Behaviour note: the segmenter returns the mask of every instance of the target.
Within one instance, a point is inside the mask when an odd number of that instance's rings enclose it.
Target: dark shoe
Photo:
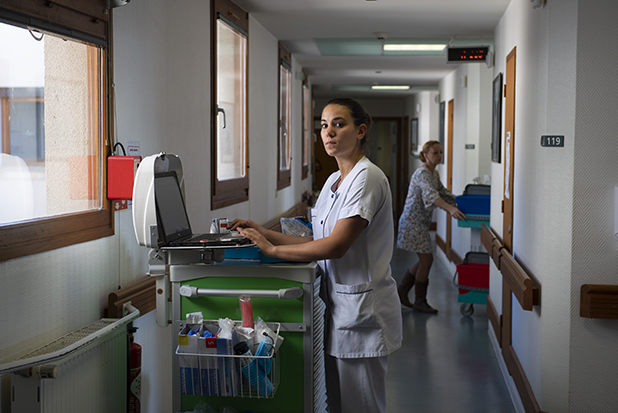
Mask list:
[[[428,304],[426,300],[422,300],[424,301],[415,301],[414,305],[413,306],[413,311],[416,312],[432,314],[437,314],[438,310],[433,308]]]
[[[429,305],[426,299],[426,296],[428,284],[428,280],[424,282],[415,282],[415,301],[413,305],[413,311],[418,312],[432,314],[437,314],[438,310],[435,309]]]
[[[415,274],[411,273],[407,271],[397,289],[399,297],[401,304],[410,308],[413,308],[413,304],[409,301],[408,295],[410,291],[415,284]]]
[[[408,295],[410,288],[406,291],[400,284],[397,289],[399,297],[400,300],[402,305],[407,306],[405,307],[413,308],[413,303],[409,300]]]

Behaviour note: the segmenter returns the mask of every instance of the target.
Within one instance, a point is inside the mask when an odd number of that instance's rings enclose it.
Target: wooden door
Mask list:
[[[504,171],[503,214],[503,242],[507,249],[512,253],[513,228],[513,205],[514,161],[515,135],[514,130],[515,108],[516,49],[514,47],[507,57],[506,65],[505,86],[504,92],[505,98],[505,142]]]
[[[409,168],[410,152],[411,151],[410,144],[410,120],[409,116],[403,117],[403,134],[400,135],[399,139],[397,160],[398,184],[395,190],[398,192],[397,196],[393,195],[393,197],[397,199],[397,203],[394,208],[395,212],[394,220],[396,229],[397,229],[398,220],[404,208],[408,190],[410,178]]]
[[[317,137],[314,142],[314,150],[313,152],[315,157],[314,166],[314,179],[313,190],[320,190],[323,186],[329,176],[334,172],[338,170],[338,166],[335,158],[328,155],[325,151],[321,136],[321,129],[318,127],[314,127],[314,132]],[[320,125],[320,118],[314,118],[315,125]]]
[[[448,118],[447,141],[447,148],[443,148],[448,155],[446,163],[447,169],[447,174],[446,187],[452,192],[453,166],[453,137],[454,105],[454,101],[453,99],[448,102],[448,110],[447,114]],[[452,221],[451,216],[448,212],[446,215],[446,255],[450,261],[451,259]]]
[[[503,242],[506,248],[509,252],[513,253],[512,243],[513,237],[513,203],[514,146],[515,93],[516,47],[507,56],[506,66],[505,83],[504,93],[505,97],[505,153],[503,205]],[[502,309],[502,319],[501,342],[503,353],[510,351],[512,340],[512,312],[513,294],[507,282],[503,278]],[[509,358],[506,354],[505,360]]]

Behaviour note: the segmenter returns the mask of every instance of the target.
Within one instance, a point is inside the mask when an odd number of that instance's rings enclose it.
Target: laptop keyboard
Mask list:
[[[214,247],[227,246],[233,247],[253,243],[250,239],[244,237],[232,236],[226,237],[226,234],[216,234],[207,233],[195,235],[187,240],[180,240],[171,244],[171,246],[177,246],[206,247],[210,246]]]

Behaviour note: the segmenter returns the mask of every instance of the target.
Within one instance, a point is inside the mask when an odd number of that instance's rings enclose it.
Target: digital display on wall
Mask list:
[[[448,62],[484,62],[488,53],[489,49],[488,47],[452,47],[447,49],[448,57]]]

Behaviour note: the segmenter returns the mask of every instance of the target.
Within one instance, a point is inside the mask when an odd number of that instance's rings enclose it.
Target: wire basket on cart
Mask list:
[[[204,396],[212,396],[250,398],[273,398],[280,382],[280,369],[276,350],[271,340],[265,339],[251,350],[251,355],[221,354],[222,347],[228,347],[225,351],[229,352],[229,346],[222,346],[213,337],[211,346],[206,338],[203,344],[198,345],[198,352],[183,352],[180,345],[176,348],[176,354],[189,362],[193,359],[193,365],[200,371],[194,378],[199,381],[199,391],[185,394],[200,394]],[[278,337],[281,323],[268,323]],[[203,353],[212,347],[213,353]],[[181,383],[183,372],[181,365]]]
[[[487,301],[487,295],[489,291],[489,257],[487,253],[477,252],[468,252],[462,264],[457,265],[457,270],[453,278],[453,284],[458,290],[458,302],[463,303],[460,307],[460,311],[463,316],[470,317],[474,312],[473,304],[479,304],[486,305]]]

